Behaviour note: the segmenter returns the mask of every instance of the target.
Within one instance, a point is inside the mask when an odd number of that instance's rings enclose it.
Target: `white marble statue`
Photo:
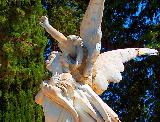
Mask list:
[[[80,31],[80,36],[71,35],[66,37],[61,33],[55,29],[50,25],[47,16],[42,16],[40,23],[53,38],[57,40],[62,53],[60,52],[53,51],[50,56],[46,63],[46,68],[52,73],[52,77],[47,80],[42,82],[41,89],[35,98],[36,104],[42,105],[44,113],[45,118],[45,122],[120,122],[117,114],[105,103],[101,99],[98,95],[104,92],[107,88],[110,82],[119,82],[122,78],[121,74],[124,70],[124,63],[138,56],[143,55],[157,55],[158,51],[153,49],[145,48],[132,48],[122,49],[110,51],[100,54],[102,33],[101,30],[101,25],[105,0],[90,0],[90,2],[81,24]]]

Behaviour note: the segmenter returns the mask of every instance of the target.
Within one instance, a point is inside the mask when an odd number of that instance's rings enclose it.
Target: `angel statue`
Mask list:
[[[87,10],[83,18],[80,28],[80,36],[70,35],[66,37],[61,33],[55,29],[50,25],[47,16],[42,16],[40,20],[41,25],[54,39],[58,41],[58,45],[62,52],[53,51],[50,56],[46,63],[46,68],[52,73],[52,77],[48,80],[43,81],[41,85],[41,89],[38,93],[35,98],[36,103],[42,105],[46,122],[120,122],[117,114],[105,103],[101,99],[98,95],[104,92],[107,88],[110,82],[114,82],[116,83],[123,79],[120,73],[124,71],[124,63],[138,56],[145,55],[157,55],[158,51],[154,49],[144,48],[133,48],[121,49],[110,51],[100,54],[101,46],[101,37],[102,39],[101,25],[103,14],[104,4],[105,0],[90,0]]]

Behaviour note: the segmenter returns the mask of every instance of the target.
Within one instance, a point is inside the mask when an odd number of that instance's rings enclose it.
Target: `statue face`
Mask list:
[[[67,40],[71,41],[73,44],[73,45],[77,46],[75,45],[79,45],[83,46],[83,42],[81,38],[79,36],[73,35],[69,35],[67,38]]]

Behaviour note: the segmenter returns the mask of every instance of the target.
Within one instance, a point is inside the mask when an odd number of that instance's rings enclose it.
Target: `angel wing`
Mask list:
[[[88,52],[87,63],[86,67],[84,71],[84,76],[87,77],[91,74],[92,70],[92,67],[98,56],[100,52],[101,46],[101,40],[102,36],[101,25],[103,15],[104,5],[105,0],[90,0],[89,4],[82,21],[80,28],[80,36],[83,40],[83,44],[87,49]]]
[[[89,4],[82,21],[81,23],[80,30],[80,35],[84,42],[87,46],[91,45],[92,43],[101,41],[101,24],[103,15],[104,5],[105,0],[90,0]]]
[[[145,55],[157,55],[158,53],[158,51],[154,49],[144,48],[128,48],[126,49],[121,49],[110,51],[100,54],[96,61],[94,65],[93,72],[93,80],[94,88],[93,86],[94,91],[98,93],[99,94],[106,90],[108,86],[109,82],[114,82],[116,83],[121,81],[122,79],[121,71],[122,72],[124,71],[124,67],[123,63],[124,63],[138,56]]]

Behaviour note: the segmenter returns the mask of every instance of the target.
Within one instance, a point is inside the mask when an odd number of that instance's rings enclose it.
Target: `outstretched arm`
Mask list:
[[[45,28],[48,33],[56,40],[58,41],[60,48],[62,52],[66,51],[70,54],[73,55],[73,53],[72,46],[73,46],[71,42],[67,41],[67,38],[61,33],[54,28],[50,25],[47,17],[46,16],[42,16],[40,20],[40,25],[44,28]]]
[[[40,20],[40,25],[45,28],[48,33],[55,39],[60,43],[65,43],[67,40],[67,38],[61,33],[54,28],[50,25],[47,17],[46,16],[42,16]]]

